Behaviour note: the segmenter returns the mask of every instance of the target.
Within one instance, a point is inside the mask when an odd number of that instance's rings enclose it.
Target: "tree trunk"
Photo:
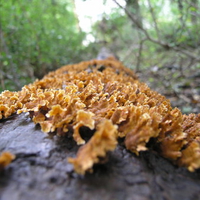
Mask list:
[[[126,0],[126,8],[135,18],[140,26],[141,27],[143,27],[142,18],[141,14],[140,9],[139,1],[137,0]]]

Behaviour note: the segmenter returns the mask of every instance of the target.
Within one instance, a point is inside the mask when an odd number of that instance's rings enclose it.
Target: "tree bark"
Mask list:
[[[126,8],[134,17],[135,15],[135,19],[137,20],[141,27],[143,27],[142,17],[141,15],[139,1],[137,0],[126,0]]]
[[[46,199],[63,200],[78,200],[76,199],[86,200],[90,199],[97,200],[176,200],[189,200],[200,199],[200,175],[199,171],[192,173],[183,168],[178,168],[168,161],[151,151],[141,153],[138,157],[126,150],[123,145],[123,140],[114,152],[111,152],[107,163],[95,166],[92,174],[87,174],[84,176],[77,175],[73,170],[72,166],[68,163],[66,157],[74,157],[79,147],[75,143],[72,138],[62,138],[52,135],[47,135],[40,131],[40,128],[33,123],[25,113],[20,115],[14,115],[8,119],[0,121],[0,152],[9,151],[16,155],[16,159],[0,174],[0,200],[6,200],[10,199],[15,200],[42,200]]]

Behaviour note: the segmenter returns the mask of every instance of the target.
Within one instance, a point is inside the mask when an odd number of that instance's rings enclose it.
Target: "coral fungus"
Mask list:
[[[32,119],[35,123],[40,125],[43,132],[54,132],[61,136],[72,135],[77,144],[85,144],[79,150],[76,158],[69,158],[68,161],[73,164],[76,172],[82,174],[91,170],[93,165],[100,162],[102,158],[106,156],[107,152],[114,150],[117,144],[117,138],[125,138],[124,143],[127,149],[137,154],[141,151],[147,150],[150,139],[154,138],[156,149],[165,157],[171,160],[181,166],[186,166],[191,172],[200,167],[200,115],[196,115],[192,114],[188,116],[183,115],[177,108],[172,108],[169,101],[165,97],[149,88],[146,84],[139,81],[133,72],[125,67],[118,61],[114,59],[108,59],[104,60],[95,60],[87,61],[72,65],[68,65],[48,74],[42,79],[23,87],[21,91],[17,92],[4,91],[0,96],[0,118],[6,118],[13,113],[29,112]],[[81,127],[86,127],[92,131],[93,135],[86,144],[80,133]]]

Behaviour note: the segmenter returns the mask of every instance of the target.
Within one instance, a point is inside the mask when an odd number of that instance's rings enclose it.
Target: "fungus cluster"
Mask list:
[[[95,60],[87,61],[72,65],[68,65],[48,74],[42,79],[23,87],[21,91],[17,92],[4,91],[0,96],[0,119],[5,118],[16,112],[19,114],[23,112],[29,112],[33,121],[41,126],[42,131],[48,133],[53,132],[60,136],[72,135],[77,144],[82,146],[79,150],[76,158],[69,158],[68,161],[73,164],[76,172],[82,174],[92,170],[93,165],[100,162],[106,156],[107,152],[115,149],[119,138],[123,138],[125,147],[131,151],[138,155],[140,151],[148,150],[147,145],[152,138],[153,144],[161,155],[171,160],[178,165],[187,167],[191,172],[200,167],[200,115],[192,114],[188,116],[182,114],[179,109],[171,107],[170,102],[165,97],[149,88],[146,84],[139,81],[131,70],[125,67],[118,61],[114,59],[108,59],[104,60]],[[87,143],[81,133],[84,128],[92,135]]]
[[[15,159],[15,156],[9,152],[3,152],[0,156],[0,172],[7,166],[11,163],[11,161]]]

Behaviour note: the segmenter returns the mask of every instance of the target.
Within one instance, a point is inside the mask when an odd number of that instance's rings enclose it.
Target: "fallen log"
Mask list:
[[[25,87],[20,92],[13,92],[5,91],[1,96],[1,104],[0,143],[1,151],[9,151],[16,155],[15,161],[4,171],[1,181],[2,199],[28,199],[28,195],[35,193],[34,199],[67,199],[75,199],[79,198],[84,199],[167,199],[175,199],[180,196],[184,199],[191,199],[199,195],[198,183],[199,185],[198,171],[191,174],[182,168],[178,168],[157,154],[161,154],[179,165],[188,167],[192,172],[199,167],[198,151],[199,115],[182,116],[180,110],[171,108],[169,101],[161,95],[149,89],[144,83],[140,83],[132,72],[124,67],[120,62],[113,60],[98,61],[94,60],[74,65],[66,66]],[[75,153],[78,149],[78,144],[87,143],[78,150],[77,158],[68,159],[74,165],[76,172],[86,175],[84,177],[78,176],[73,171],[73,167],[67,162],[66,157],[75,157]],[[22,112],[28,112],[36,125]],[[15,191],[18,196],[11,198],[11,191]],[[137,157],[125,149],[125,147],[140,156]],[[44,132],[51,133],[47,136],[40,131],[40,126]],[[149,148],[158,153],[145,152]],[[179,187],[184,188],[184,192],[177,191]],[[186,177],[190,179],[188,183],[183,182]],[[85,173],[92,170],[94,174]],[[16,112],[21,115],[11,115]],[[52,190],[54,185],[59,186]],[[195,131],[191,129],[196,126]],[[115,151],[109,153],[110,149]],[[192,146],[194,141],[196,146]]]

